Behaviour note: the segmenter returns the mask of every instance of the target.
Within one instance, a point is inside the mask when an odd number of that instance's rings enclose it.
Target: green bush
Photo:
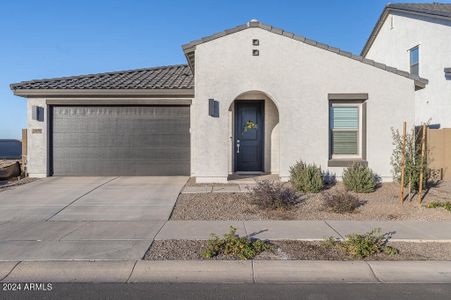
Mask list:
[[[337,191],[333,193],[327,192],[323,194],[324,205],[330,210],[337,213],[351,213],[362,204],[360,200],[355,196],[345,191]]]
[[[299,191],[304,192],[318,193],[323,189],[324,183],[322,172],[321,168],[313,164],[308,164],[308,165],[301,161],[298,161],[294,166],[290,167],[290,181],[294,188]]]
[[[448,202],[443,202],[433,201],[427,205],[427,208],[444,208],[446,210],[451,212],[451,202],[447,201]]]
[[[345,169],[343,175],[343,183],[346,189],[352,191],[360,193],[368,193],[374,191],[377,183],[376,178],[372,170],[366,166],[360,163],[353,163],[352,166]]]
[[[390,255],[395,255],[399,253],[399,250],[393,247],[387,245],[388,241],[391,237],[391,233],[382,234],[380,228],[378,228],[364,234],[355,234],[347,235],[345,241],[340,241],[332,237],[328,238],[323,241],[323,246],[328,247],[336,247],[341,249],[350,255],[354,257],[362,259],[376,254],[383,253]]]
[[[236,227],[230,226],[229,233],[224,234],[223,239],[214,234],[211,234],[211,237],[208,241],[208,245],[204,250],[202,255],[206,258],[211,258],[217,256],[221,254],[235,258],[239,259],[244,260],[252,259],[259,254],[267,250],[272,250],[272,246],[269,242],[263,241],[258,239],[250,240],[245,237],[241,237],[236,234]]]
[[[251,203],[256,205],[262,209],[287,209],[293,206],[298,203],[298,197],[295,190],[293,188],[285,186],[279,182],[275,182],[267,180],[263,180],[258,182],[255,187],[250,189],[251,193],[249,194],[249,198]]]

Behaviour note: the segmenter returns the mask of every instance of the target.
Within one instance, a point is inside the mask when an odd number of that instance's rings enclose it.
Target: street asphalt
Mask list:
[[[354,299],[361,300],[421,300],[425,299],[444,300],[450,299],[451,293],[451,284],[384,284],[380,283],[364,284],[243,284],[156,284],[149,283],[135,284],[105,284],[62,283],[53,285],[51,291],[32,291],[0,292],[0,298],[5,299],[114,299],[191,299],[195,300],[204,299],[273,299],[344,300]]]

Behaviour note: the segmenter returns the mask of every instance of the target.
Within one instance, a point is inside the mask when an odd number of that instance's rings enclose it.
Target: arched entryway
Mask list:
[[[229,108],[230,152],[229,174],[237,173],[250,174],[254,173],[279,174],[279,112],[277,107],[272,98],[262,91],[248,91],[237,96],[231,104]]]

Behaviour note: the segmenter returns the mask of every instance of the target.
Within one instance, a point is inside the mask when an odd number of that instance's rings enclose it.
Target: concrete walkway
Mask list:
[[[338,238],[343,238],[347,235],[353,233],[364,233],[370,231],[375,228],[381,228],[383,233],[393,232],[392,241],[432,241],[451,242],[451,221],[435,222],[409,221],[335,221],[331,220],[325,221],[269,221],[170,221],[166,222],[154,239],[159,240],[182,239],[205,240],[209,238],[211,233],[221,235],[229,231],[229,226],[233,226],[237,228],[237,233],[241,235],[249,235],[260,239],[279,240],[321,240],[330,236]]]
[[[78,261],[18,262],[0,262],[0,281],[5,282],[121,282],[197,282],[220,283],[318,283],[322,282],[339,283],[347,282],[360,283],[451,283],[451,261],[332,261],[298,261],[294,260],[262,261],[257,260],[251,261],[131,261]]]

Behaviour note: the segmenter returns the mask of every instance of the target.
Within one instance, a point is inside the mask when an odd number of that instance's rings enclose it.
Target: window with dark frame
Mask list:
[[[360,138],[360,104],[344,103],[337,104],[331,102],[330,111],[331,154],[332,158],[337,158],[353,156],[359,156]]]
[[[415,47],[410,49],[410,72],[411,74],[419,76],[419,46],[417,46]]]

